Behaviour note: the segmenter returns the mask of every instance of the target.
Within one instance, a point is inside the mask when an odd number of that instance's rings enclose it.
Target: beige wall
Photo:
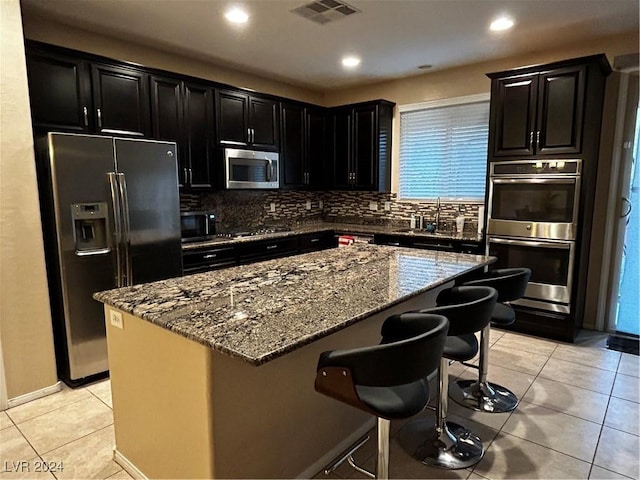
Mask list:
[[[485,73],[498,72],[528,65],[541,64],[600,53],[605,53],[612,65],[615,56],[638,51],[638,32],[597,39],[596,41],[560,46],[556,49],[515,57],[478,63],[425,74],[404,79],[382,82],[363,86],[325,92],[324,105],[331,106],[382,98],[402,105],[444,99],[490,92],[490,81]],[[392,191],[397,192],[398,188],[399,130],[397,107],[393,124],[392,169]]]
[[[24,34],[26,38],[87,52],[123,61],[128,61],[151,67],[184,74],[250,89],[261,92],[318,104],[322,104],[322,93],[318,92],[220,66],[176,54],[169,53],[156,49],[134,44],[92,32],[61,24],[39,16],[25,16],[23,20]]]
[[[57,382],[39,208],[25,62],[19,0],[1,0],[0,5],[1,36],[0,95],[0,328],[8,398],[12,398],[53,385]]]

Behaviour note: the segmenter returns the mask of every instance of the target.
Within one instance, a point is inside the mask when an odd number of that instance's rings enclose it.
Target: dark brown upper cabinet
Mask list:
[[[216,119],[218,144],[231,147],[248,148],[258,150],[277,151],[279,146],[278,113],[278,102],[268,98],[240,91],[226,90],[216,90]]]
[[[318,188],[326,187],[327,143],[327,120],[326,109],[295,103],[282,102],[281,107],[281,188]]]
[[[94,107],[96,118],[96,132],[103,134],[146,136],[150,135],[149,122],[149,99],[147,89],[147,74],[140,70],[104,64],[91,64],[91,71]]]
[[[501,76],[488,75],[492,78],[491,122],[490,156],[495,158],[547,155],[576,154],[582,152],[582,138],[584,126],[584,117],[586,70],[585,64],[540,71],[540,73]]]
[[[340,189],[354,189],[376,191],[390,191],[391,175],[391,142],[393,109],[395,104],[382,100],[368,102],[332,109],[333,143],[333,187]]]
[[[46,130],[61,130],[82,133],[87,133],[91,131],[93,118],[90,94],[90,83],[86,64],[82,59],[34,51],[28,52],[26,58],[32,121],[34,127]]]
[[[178,170],[180,186],[190,189],[208,190],[214,188],[214,183],[216,170],[213,155],[213,134],[214,130],[213,107],[213,89],[207,85],[184,81],[176,78],[152,75],[150,79],[152,129],[154,138],[161,140],[175,141],[178,145]]]

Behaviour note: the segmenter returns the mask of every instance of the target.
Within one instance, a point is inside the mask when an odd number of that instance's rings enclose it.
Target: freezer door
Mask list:
[[[115,275],[115,250],[112,237],[113,225],[113,212],[108,192],[107,172],[114,170],[112,138],[70,134],[49,134],[48,149],[52,180],[53,203],[56,229],[59,289],[52,287],[52,293],[61,295],[63,312],[54,312],[54,326],[56,333],[56,341],[66,347],[70,380],[74,381],[90,375],[106,371],[108,367],[103,306],[91,297],[94,292],[114,288],[116,284]]]
[[[128,285],[150,282],[182,275],[182,258],[176,147],[176,143],[116,138],[115,143],[115,151],[117,170],[121,177],[122,206],[126,247],[128,251]]]

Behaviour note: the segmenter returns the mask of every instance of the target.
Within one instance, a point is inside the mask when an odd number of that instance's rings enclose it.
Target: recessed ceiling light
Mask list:
[[[505,16],[501,16],[491,22],[490,26],[490,30],[495,31],[502,31],[510,29],[514,25],[514,21],[512,18]]]
[[[225,17],[228,21],[233,23],[242,24],[247,22],[249,17],[247,13],[243,10],[236,7],[229,10],[225,13]]]
[[[347,56],[342,59],[342,65],[345,67],[349,68],[353,68],[357,66],[361,63],[361,59],[357,57],[353,56]]]
[[[416,68],[423,70],[429,69],[433,67],[432,65],[428,64],[422,64],[424,65],[420,65]]]

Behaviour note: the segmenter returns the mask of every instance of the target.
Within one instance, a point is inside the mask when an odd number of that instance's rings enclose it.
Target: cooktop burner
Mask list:
[[[269,227],[263,227],[253,230],[239,229],[235,229],[229,230],[225,232],[220,232],[216,234],[217,237],[222,238],[235,238],[262,235],[273,233],[290,231],[290,228],[285,226],[271,226]]]

